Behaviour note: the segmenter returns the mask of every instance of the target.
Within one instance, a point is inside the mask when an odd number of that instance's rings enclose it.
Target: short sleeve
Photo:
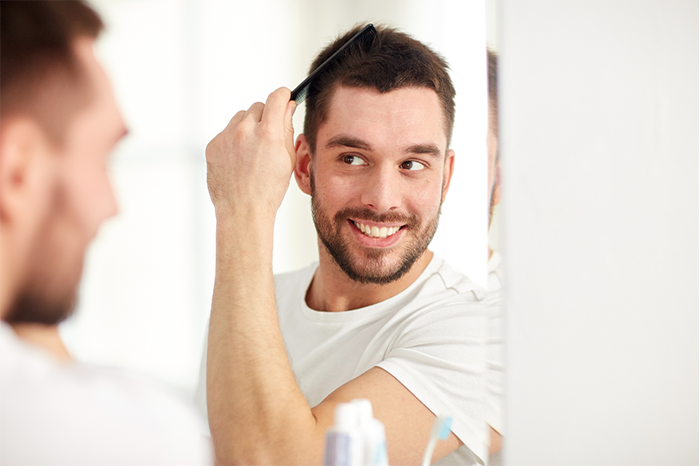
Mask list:
[[[485,380],[487,370],[486,347],[488,324],[485,308],[482,304],[461,295],[414,314],[406,321],[383,361],[377,365],[391,374],[418,398],[422,403],[436,415],[449,415],[453,417],[452,431],[477,458],[478,462],[483,464],[488,456],[489,434],[486,421],[487,407],[487,388]]]

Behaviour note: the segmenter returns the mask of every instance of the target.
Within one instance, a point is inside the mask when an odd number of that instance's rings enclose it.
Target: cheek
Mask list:
[[[88,160],[82,163],[73,163],[68,172],[62,187],[65,192],[65,207],[76,224],[75,227],[81,229],[84,235],[92,236],[105,216],[104,212],[108,203],[112,202],[112,192],[107,170],[101,161]]]
[[[407,207],[422,216],[434,216],[439,210],[443,200],[443,185],[442,178],[436,178],[420,187],[414,186],[408,192],[406,202]]]
[[[334,205],[342,207],[352,202],[354,198],[357,198],[362,191],[361,180],[357,177],[340,176],[329,170],[323,170],[322,168],[314,172],[315,195],[319,198],[328,206]]]
[[[432,193],[429,195],[425,193],[417,194],[411,197],[406,203],[409,210],[423,217],[433,217],[439,209],[441,204],[441,196],[437,193]]]

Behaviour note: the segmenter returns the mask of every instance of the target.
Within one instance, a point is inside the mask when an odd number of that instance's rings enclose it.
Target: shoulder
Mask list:
[[[277,274],[274,277],[275,292],[278,302],[287,302],[297,295],[304,294],[308,288],[315,272],[319,264],[315,262],[305,267],[295,271]]]
[[[211,460],[210,446],[201,434],[200,420],[193,409],[167,390],[119,371],[82,365],[58,363],[42,352],[4,333],[0,345],[4,351],[0,370],[0,436],[3,440],[2,460],[11,463],[34,463],[53,462],[83,464],[108,458],[105,464],[184,464],[205,464]]]
[[[465,275],[452,269],[447,263],[438,257],[434,257],[425,274],[406,298],[394,303],[397,310],[390,323],[398,335],[396,342],[421,341],[428,334],[432,340],[447,342],[447,336],[452,335],[480,337],[484,333],[488,306],[485,289],[472,281]],[[440,336],[445,337],[443,341]]]
[[[455,270],[444,260],[435,255],[429,267],[425,272],[426,276],[418,288],[416,298],[420,301],[424,301],[428,307],[461,303],[480,303],[486,296],[486,290],[481,286],[477,284],[464,274]],[[480,307],[475,304],[475,308]]]
[[[314,262],[300,269],[288,272],[275,274],[274,277],[275,286],[283,287],[293,285],[310,279],[318,267],[318,262]]]

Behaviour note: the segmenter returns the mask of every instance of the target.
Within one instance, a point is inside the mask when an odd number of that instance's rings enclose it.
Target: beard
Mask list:
[[[77,291],[74,289],[59,296],[51,295],[44,290],[39,286],[34,286],[31,284],[19,293],[10,309],[5,321],[10,324],[23,323],[36,323],[49,326],[58,324],[72,315],[77,302]]]
[[[9,323],[35,323],[47,325],[56,325],[72,315],[77,303],[77,290],[82,270],[82,255],[69,262],[66,253],[66,244],[62,243],[60,232],[67,217],[65,190],[57,187],[53,196],[54,202],[44,223],[35,238],[35,244],[27,261],[28,265],[25,274],[25,279],[14,299],[4,320]]]
[[[313,220],[320,240],[335,262],[350,279],[359,283],[384,285],[394,282],[405,275],[425,252],[437,229],[440,212],[439,206],[435,215],[423,223],[416,214],[405,214],[390,212],[379,214],[369,209],[357,207],[350,207],[340,210],[331,218],[321,203],[315,189],[314,178],[312,174],[310,179]],[[405,234],[412,235],[410,243],[404,246],[398,259],[392,263],[391,256],[396,248],[371,248],[360,246],[360,253],[350,251],[350,241],[343,238],[342,231],[350,219],[359,221],[364,220],[380,223],[404,223]]]

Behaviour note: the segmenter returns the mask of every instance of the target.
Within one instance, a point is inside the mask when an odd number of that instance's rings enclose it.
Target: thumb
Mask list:
[[[285,129],[285,145],[287,146],[287,150],[291,158],[292,166],[295,166],[296,153],[294,149],[294,137],[293,116],[295,112],[297,107],[297,103],[291,99],[287,105],[285,115],[284,125]]]
[[[294,100],[290,100],[287,105],[285,115],[285,119],[284,123],[286,132],[291,133],[292,137],[294,133],[293,122],[293,116],[297,108],[297,104]]]

